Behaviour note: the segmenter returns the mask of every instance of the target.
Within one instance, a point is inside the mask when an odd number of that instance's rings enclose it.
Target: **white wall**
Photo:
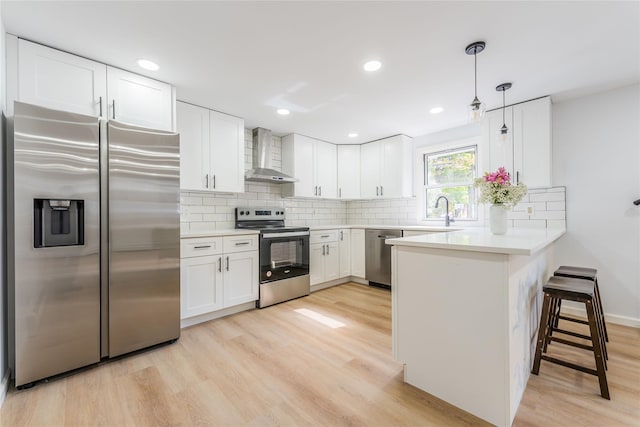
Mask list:
[[[605,313],[620,321],[640,327],[640,208],[632,204],[633,200],[640,198],[640,85],[634,85],[559,103],[553,105],[553,169],[554,185],[566,186],[567,234],[559,240],[556,249],[556,260],[559,265],[573,265],[597,268],[599,272],[599,281]]]

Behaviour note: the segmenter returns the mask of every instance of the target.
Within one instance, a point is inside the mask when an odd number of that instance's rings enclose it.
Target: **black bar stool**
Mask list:
[[[571,266],[561,266],[554,272],[554,276],[567,277],[594,281],[595,287],[595,297],[597,304],[597,308],[599,312],[599,316],[601,331],[603,333],[605,341],[609,341],[604,315],[597,277],[597,269]],[[561,319],[571,321],[576,321],[576,319],[568,318],[559,315],[560,306],[558,309],[558,318]],[[556,325],[557,327],[557,320]]]
[[[587,373],[598,377],[599,381],[601,396],[606,399],[610,399],[609,391],[606,376],[606,360],[603,352],[602,343],[603,342],[597,322],[595,303],[595,282],[589,280],[552,276],[543,287],[544,298],[532,373],[538,376],[541,359]],[[567,300],[584,303],[586,309],[590,334],[589,336],[554,328],[553,323],[553,314],[551,310],[552,300],[562,301]],[[552,341],[558,342],[594,352],[596,370],[553,357],[543,353],[546,349],[546,345]],[[561,338],[551,335],[552,329],[558,332],[585,339],[590,340],[592,345],[586,345]]]

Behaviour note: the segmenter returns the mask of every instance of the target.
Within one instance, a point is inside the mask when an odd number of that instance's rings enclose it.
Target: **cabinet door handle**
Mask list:
[[[320,185],[319,187],[319,196],[323,195],[322,194],[322,189]]]
[[[325,246],[327,246],[323,244],[322,249],[323,249],[322,254],[324,257],[325,253]]]
[[[321,238],[326,238],[330,237],[330,235],[321,235]]]
[[[338,191],[340,199],[342,197],[341,194],[341,188],[339,188],[339,191]]]
[[[194,249],[202,249],[209,248],[212,246],[210,245],[203,245],[201,246],[195,246]]]
[[[99,97],[99,103],[98,101],[99,107],[99,117],[102,117],[103,112],[102,101],[102,96]]]
[[[314,188],[314,195],[317,196],[318,194],[318,188],[316,185]]]
[[[115,99],[113,100],[112,101],[112,118],[115,119],[116,113],[115,103]]]
[[[215,190],[216,186],[216,176],[214,173],[213,178],[213,187]]]
[[[519,184],[519,171],[516,171],[516,184]]]
[[[205,187],[208,188],[209,188],[209,174],[206,174],[205,179],[206,180]]]
[[[235,246],[241,246],[248,245],[251,243],[249,242],[237,242],[236,241]]]
[[[380,186],[380,196],[383,196],[383,186]]]
[[[343,237],[343,232],[341,229],[340,234],[340,239],[341,241],[344,240]]]
[[[380,187],[376,186],[376,196],[379,196],[379,188]]]
[[[327,243],[326,247],[327,245],[327,249],[326,254],[329,255],[329,246]]]
[[[222,272],[222,257],[219,257],[218,262],[218,271],[221,272]]]
[[[227,256],[226,259],[226,271],[229,271],[229,256]]]

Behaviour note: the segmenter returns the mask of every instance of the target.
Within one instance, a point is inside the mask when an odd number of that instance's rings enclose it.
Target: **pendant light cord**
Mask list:
[[[474,49],[474,97],[477,98],[477,56],[476,49]]]
[[[505,123],[505,89],[502,90],[503,94],[503,126],[507,125]]]

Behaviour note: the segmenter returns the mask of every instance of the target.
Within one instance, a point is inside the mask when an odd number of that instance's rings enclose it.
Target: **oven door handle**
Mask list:
[[[264,233],[260,236],[264,239],[270,239],[279,238],[290,237],[309,236],[310,233],[307,231],[301,231],[297,232],[291,232],[269,233]]]

